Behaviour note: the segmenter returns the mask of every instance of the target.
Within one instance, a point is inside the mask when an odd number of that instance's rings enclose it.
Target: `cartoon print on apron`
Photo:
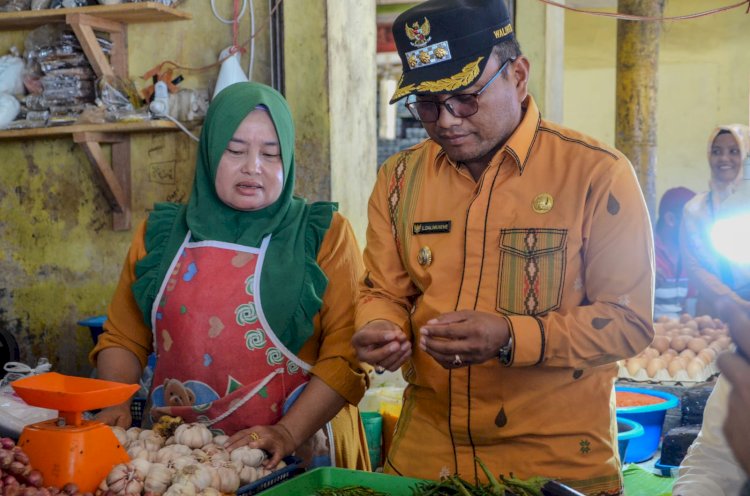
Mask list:
[[[273,425],[282,417],[310,380],[310,366],[285,347],[270,327],[263,313],[259,289],[264,257],[271,238],[266,236],[259,248],[215,241],[189,242],[189,231],[172,263],[154,304],[151,321],[157,358],[151,394],[151,416],[154,421],[161,415],[181,416],[186,422],[202,422],[216,434],[230,434],[255,425]],[[331,465],[335,457],[331,425],[327,425],[298,448],[296,454],[303,458],[306,468]]]

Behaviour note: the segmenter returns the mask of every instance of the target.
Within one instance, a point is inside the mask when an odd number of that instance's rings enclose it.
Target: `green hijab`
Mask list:
[[[135,264],[136,280],[132,286],[133,293],[149,327],[153,304],[171,263],[189,230],[193,241],[215,240],[259,248],[263,238],[270,234],[271,239],[262,269],[260,291],[264,313],[271,328],[291,352],[297,353],[313,332],[313,318],[320,308],[328,280],[316,261],[321,242],[330,225],[336,205],[325,201],[308,205],[303,198],[293,196],[295,172],[293,120],[283,96],[270,87],[254,82],[234,83],[220,92],[209,107],[201,134],[192,192],[187,205],[165,203],[156,205],[147,222],[145,242],[148,255]],[[266,108],[274,124],[279,140],[283,165],[284,183],[280,196],[273,204],[257,211],[240,211],[226,205],[218,196],[215,189],[215,180],[219,163],[228,143],[241,122],[260,105]]]

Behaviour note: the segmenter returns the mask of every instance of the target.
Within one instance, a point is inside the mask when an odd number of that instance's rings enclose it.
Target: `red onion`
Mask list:
[[[14,460],[14,453],[10,451],[6,450],[0,450],[0,468],[7,469]]]
[[[64,492],[70,495],[72,495],[78,492],[79,492],[79,490],[78,486],[74,483],[71,482],[66,484],[62,487],[62,492]]]
[[[6,437],[2,437],[1,439],[0,437],[0,446],[4,449],[10,449],[14,447],[15,446],[15,442],[10,438]]]
[[[26,482],[30,485],[40,489],[43,485],[43,477],[40,471],[33,469],[26,477]]]
[[[37,496],[51,496],[51,492],[46,488],[43,487],[38,489]]]
[[[25,487],[21,493],[21,496],[38,496],[38,489],[34,487]]]
[[[31,467],[27,464],[17,461],[15,461],[10,464],[8,471],[13,474],[25,476],[31,472]]]
[[[24,452],[20,450],[16,452],[15,451],[14,456],[15,460],[24,464],[29,464],[29,460],[28,455]]]
[[[20,483],[19,482],[14,476],[9,474],[10,475],[5,475],[2,480],[3,480],[5,486],[17,485]]]

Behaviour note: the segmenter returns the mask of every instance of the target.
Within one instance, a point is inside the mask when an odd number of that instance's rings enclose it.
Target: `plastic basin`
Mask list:
[[[95,346],[98,340],[99,335],[103,332],[103,326],[106,319],[106,315],[102,315],[98,316],[92,317],[76,322],[79,326],[88,327],[90,331],[92,340]]]
[[[617,417],[618,433],[618,448],[621,460],[625,459],[627,454],[627,450],[630,440],[643,436],[645,432],[643,426],[637,422],[623,417]]]
[[[679,405],[679,400],[675,395],[660,391],[642,388],[616,387],[616,391],[638,393],[659,398],[664,401],[650,405],[626,407],[620,407],[616,409],[617,416],[623,418],[637,422],[644,428],[643,436],[630,438],[623,461],[627,463],[639,463],[650,459],[657,451],[661,438],[666,411]]]

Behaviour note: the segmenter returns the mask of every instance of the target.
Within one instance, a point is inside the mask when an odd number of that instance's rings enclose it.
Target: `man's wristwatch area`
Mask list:
[[[504,365],[509,365],[511,361],[513,348],[513,338],[514,337],[510,336],[508,342],[503,346],[500,349],[497,356],[498,360]]]

